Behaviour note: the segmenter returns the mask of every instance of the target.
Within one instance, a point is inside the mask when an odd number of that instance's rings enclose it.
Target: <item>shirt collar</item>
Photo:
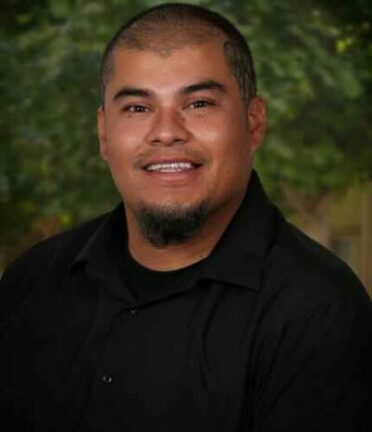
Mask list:
[[[260,289],[266,257],[274,237],[275,208],[267,198],[257,174],[253,170],[249,183],[246,194],[239,208],[222,237],[210,255],[204,261],[201,271],[202,278],[243,286],[256,290]],[[100,225],[79,252],[72,264],[72,269],[79,265],[88,264],[91,271],[102,273],[102,266],[106,267],[105,274],[117,274],[114,243],[117,235],[126,235],[125,215],[124,207],[121,202],[115,209],[104,218]]]
[[[117,236],[126,234],[125,213],[123,203],[119,203],[115,209],[103,217],[100,223],[94,232],[87,241],[76,256],[71,265],[71,270],[73,271],[81,266],[89,266],[89,269],[94,273],[102,273],[101,269],[107,268],[111,273],[114,269],[116,274],[115,263],[116,265],[115,257]]]
[[[249,183],[246,194],[239,208],[222,237],[209,257],[206,259],[203,274],[205,278],[216,280],[242,286],[256,290],[260,289],[266,258],[275,237],[275,208],[269,200],[255,171],[253,170]]]

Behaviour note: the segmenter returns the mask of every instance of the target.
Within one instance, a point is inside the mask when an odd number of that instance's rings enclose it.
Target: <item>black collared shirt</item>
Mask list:
[[[343,432],[368,431],[372,429],[370,410],[372,358],[372,316],[370,299],[355,276],[342,262],[287,223],[277,209],[268,201],[255,172],[242,204],[214,251],[195,272],[186,272],[179,282],[161,290],[146,290],[147,294],[138,298],[124,285],[113,244],[118,235],[125,235],[123,207],[69,232],[40,243],[9,267],[0,282],[0,417],[3,430],[79,432],[96,431],[156,431]]]

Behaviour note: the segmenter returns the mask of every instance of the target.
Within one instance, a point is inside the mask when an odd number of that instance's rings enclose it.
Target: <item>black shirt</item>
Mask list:
[[[83,226],[37,245],[10,266],[2,278],[0,292],[0,411],[2,430],[81,432],[92,431],[151,431],[350,432],[371,430],[372,313],[370,300],[357,279],[345,264],[286,222],[280,213],[267,199],[256,174],[253,174],[244,201],[215,249],[195,272],[186,272],[176,283],[168,284],[161,290],[140,291],[145,295],[135,296],[123,282],[114,241],[118,235],[125,235],[123,206]]]

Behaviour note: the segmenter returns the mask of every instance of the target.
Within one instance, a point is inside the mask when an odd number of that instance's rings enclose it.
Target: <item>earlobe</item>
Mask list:
[[[106,133],[106,128],[103,108],[100,106],[97,111],[97,125],[98,137],[100,145],[100,152],[102,159],[106,161],[107,159],[107,154]]]

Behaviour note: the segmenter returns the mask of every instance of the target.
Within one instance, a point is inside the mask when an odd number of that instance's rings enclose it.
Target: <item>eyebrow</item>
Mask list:
[[[199,82],[182,88],[181,87],[180,93],[184,95],[186,95],[202,90],[216,90],[221,92],[226,93],[226,89],[224,85],[214,80],[203,80]]]
[[[178,92],[183,95],[188,95],[198,91],[205,90],[216,90],[226,94],[226,89],[224,85],[214,80],[202,80],[202,81],[183,87]],[[154,95],[154,92],[148,89],[129,86],[125,86],[118,91],[114,96],[113,100],[116,101],[128,97],[139,97],[148,98]]]
[[[116,101],[124,98],[133,96],[142,97],[149,97],[153,94],[150,90],[132,87],[130,86],[126,86],[119,90],[114,96],[113,100]]]

